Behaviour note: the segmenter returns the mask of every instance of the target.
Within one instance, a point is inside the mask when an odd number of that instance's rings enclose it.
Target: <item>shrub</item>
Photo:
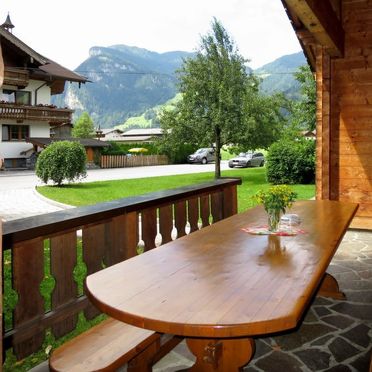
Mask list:
[[[109,142],[110,146],[111,147],[106,147],[102,150],[102,154],[105,155],[125,155],[131,152],[127,151],[132,148],[146,148],[148,151],[143,154],[150,155],[154,155],[159,154],[159,151],[155,143],[123,143],[111,141]]]
[[[314,183],[315,179],[315,141],[310,141],[303,139],[292,141],[285,139],[277,142],[270,146],[267,158],[267,177],[269,182],[275,184],[305,184]]]
[[[171,164],[182,164],[187,162],[187,159],[188,155],[192,154],[198,149],[197,145],[187,144],[172,144],[171,142],[167,143],[166,141],[163,141],[159,142],[159,150],[167,156]]]
[[[86,176],[86,155],[84,147],[79,142],[63,141],[59,141],[53,143],[41,152],[36,163],[36,174],[45,184],[50,180],[59,186],[61,186],[64,180],[71,182],[77,180]]]

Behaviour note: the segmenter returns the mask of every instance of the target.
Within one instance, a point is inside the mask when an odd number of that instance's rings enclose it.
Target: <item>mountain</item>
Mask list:
[[[65,93],[53,99],[53,103],[61,107],[68,106],[75,110],[75,119],[84,111],[88,112],[96,125],[102,128],[118,126],[126,123],[125,127],[130,127],[152,125],[158,125],[157,114],[161,109],[161,105],[165,104],[177,94],[175,70],[180,67],[184,58],[192,57],[193,53],[178,51],[159,53],[136,47],[124,45],[114,45],[110,47],[91,47],[89,56],[75,71],[89,78],[92,83],[87,83],[79,88],[76,84],[71,84],[65,89]],[[299,94],[299,85],[292,75],[300,65],[306,64],[306,60],[302,52],[286,55],[253,71],[253,72],[262,78],[261,88],[264,93],[271,94],[275,92],[282,92],[290,98],[297,98]]]
[[[295,99],[299,98],[299,83],[294,79],[293,73],[302,65],[307,64],[306,58],[302,52],[283,56],[253,71],[262,79],[261,88],[262,91],[267,94],[271,94],[277,92],[283,92],[288,98]]]
[[[89,58],[82,63],[75,71],[87,77],[91,82],[79,87],[75,84],[69,85],[65,90],[64,94],[54,99],[54,103],[60,106],[68,106],[75,110],[75,117],[79,116],[82,111],[87,111],[95,123],[103,128],[121,124],[130,117],[140,115],[148,109],[165,102],[176,95],[176,79],[174,73],[176,69],[180,67],[183,59],[192,56],[192,53],[177,51],[162,53],[157,53],[140,48],[123,45],[114,45],[110,47],[91,47],[89,54]]]

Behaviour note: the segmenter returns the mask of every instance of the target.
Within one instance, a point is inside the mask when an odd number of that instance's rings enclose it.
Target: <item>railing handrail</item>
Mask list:
[[[68,108],[52,107],[46,106],[30,105],[26,105],[9,102],[5,103],[4,102],[0,102],[0,107],[3,108],[19,109],[37,111],[43,110],[48,111],[59,111],[63,112],[70,113],[74,112],[74,110]]]
[[[154,192],[133,197],[128,197],[107,202],[100,203],[93,205],[78,207],[60,211],[3,222],[3,250],[11,249],[13,244],[43,236],[47,236],[88,224],[90,224],[127,213],[153,207],[157,207],[163,204],[168,204],[173,201],[192,196],[196,191],[200,194],[222,189],[224,186],[241,185],[241,178],[222,178],[213,181],[199,184],[186,186],[173,189]]]

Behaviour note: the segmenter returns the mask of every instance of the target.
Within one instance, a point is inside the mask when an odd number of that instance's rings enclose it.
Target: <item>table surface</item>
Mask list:
[[[267,217],[262,207],[257,207],[219,222],[196,232],[91,275],[87,279],[88,296],[99,309],[117,319],[136,326],[161,332],[192,337],[224,338],[265,334],[292,328],[296,326],[317,288],[357,208],[357,204],[328,201],[301,201],[295,203],[290,212],[298,214],[302,220],[301,228],[306,232],[291,237],[259,235],[251,235],[241,230],[245,227],[267,223]]]

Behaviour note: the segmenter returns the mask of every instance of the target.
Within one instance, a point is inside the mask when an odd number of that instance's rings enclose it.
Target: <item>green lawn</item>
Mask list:
[[[132,179],[83,183],[67,185],[63,187],[47,186],[38,187],[38,191],[46,197],[57,201],[63,203],[76,206],[88,205],[130,196],[134,196],[150,192],[178,187],[210,181],[214,179],[214,172],[156,177],[137,179]],[[227,177],[241,177],[243,183],[238,188],[238,204],[239,212],[243,211],[255,205],[251,197],[260,189],[265,189],[269,186],[266,180],[266,172],[265,168],[236,168],[232,170],[222,171],[222,176]],[[315,195],[315,185],[292,185],[293,189],[298,193],[298,199],[309,199]]]

